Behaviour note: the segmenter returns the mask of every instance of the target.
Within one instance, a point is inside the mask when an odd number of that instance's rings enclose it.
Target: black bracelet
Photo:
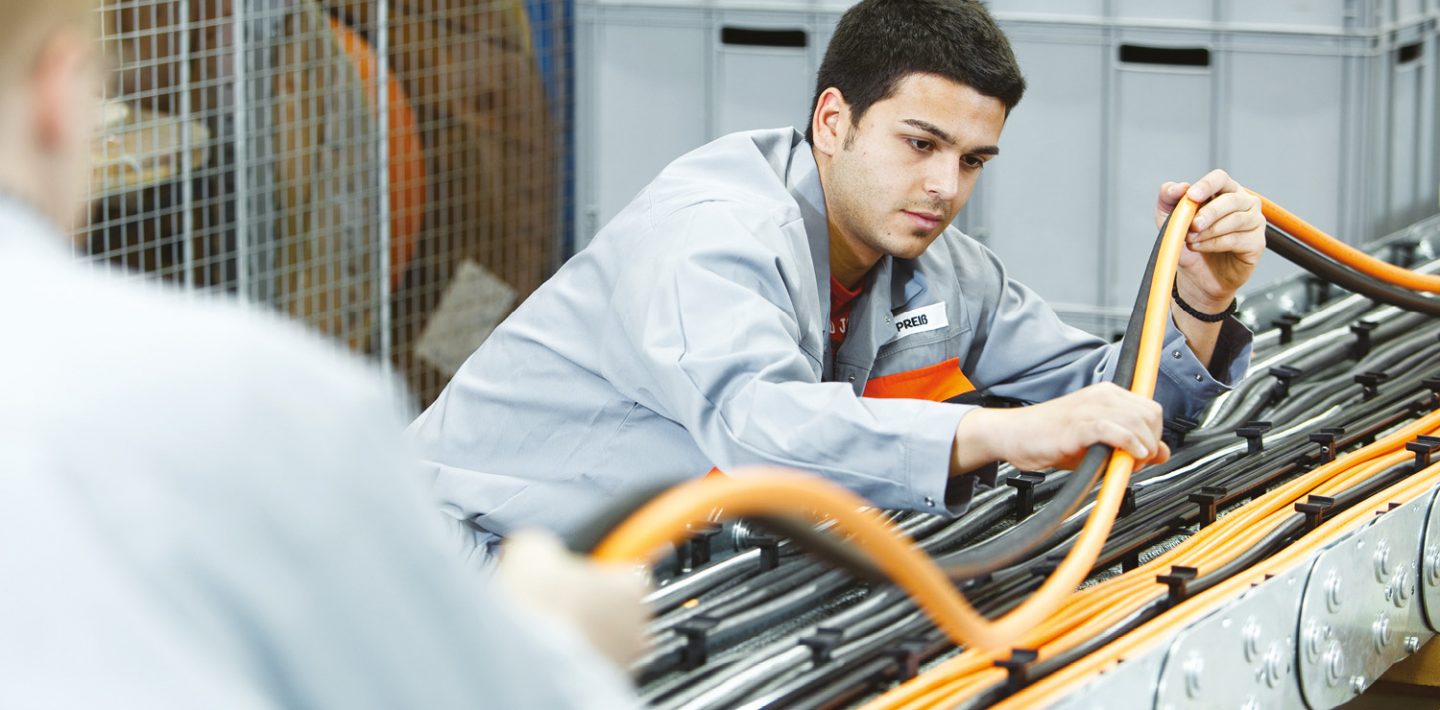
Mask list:
[[[1184,301],[1179,294],[1178,283],[1172,286],[1172,297],[1176,304],[1185,312],[1191,316],[1203,322],[1212,323],[1219,322],[1235,314],[1238,309],[1238,299],[1233,299],[1229,305],[1223,312],[1216,314],[1210,314],[1199,311]]]

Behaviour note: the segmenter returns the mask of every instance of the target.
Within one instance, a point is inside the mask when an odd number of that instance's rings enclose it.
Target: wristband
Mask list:
[[[1179,294],[1178,283],[1172,286],[1172,297],[1176,304],[1186,313],[1202,322],[1213,323],[1219,322],[1236,313],[1238,309],[1238,299],[1233,299],[1225,310],[1216,314],[1210,314],[1199,311],[1184,301]]]

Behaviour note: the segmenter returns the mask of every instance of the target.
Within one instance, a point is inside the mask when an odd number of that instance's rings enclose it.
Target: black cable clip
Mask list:
[[[1297,368],[1286,365],[1278,365],[1270,368],[1268,374],[1276,378],[1276,384],[1271,391],[1271,403],[1279,402],[1289,396],[1291,383],[1303,373]]]
[[[1305,516],[1305,530],[1308,534],[1321,524],[1326,513],[1335,506],[1335,499],[1327,496],[1310,495],[1305,502],[1296,503],[1294,508]]]
[[[1407,269],[1414,261],[1415,254],[1419,244],[1417,240],[1409,239],[1402,239],[1389,244],[1389,258],[1390,262]]]
[[[1117,514],[1117,518],[1123,518],[1135,512],[1138,508],[1136,490],[1133,485],[1127,486],[1123,495],[1120,507]]]
[[[1337,440],[1344,432],[1344,427],[1325,427],[1308,435],[1310,441],[1321,445],[1322,449],[1319,463],[1329,463],[1335,459],[1337,451]]]
[[[1272,327],[1279,329],[1279,345],[1287,345],[1292,342],[1294,327],[1301,321],[1301,317],[1291,312],[1287,312],[1275,318],[1272,322]]]
[[[810,649],[812,656],[813,665],[820,666],[830,662],[833,657],[833,651],[844,638],[844,630],[830,627],[818,627],[812,635],[800,638],[797,643]]]
[[[1262,452],[1264,447],[1262,435],[1272,429],[1272,424],[1267,421],[1254,421],[1237,428],[1234,433],[1247,441],[1246,455],[1254,455]]]
[[[1430,391],[1431,395],[1428,407],[1432,409],[1440,405],[1440,376],[1431,376],[1422,380],[1422,385]]]
[[[1405,445],[1407,450],[1415,453],[1413,472],[1417,472],[1431,465],[1433,454],[1440,449],[1440,437],[1421,435]]]
[[[1371,334],[1378,326],[1377,322],[1366,320],[1360,320],[1350,326],[1350,330],[1356,337],[1356,341],[1352,347],[1352,359],[1360,359],[1368,355],[1371,349]]]
[[[1009,659],[997,659],[993,661],[993,666],[1007,670],[1006,695],[1012,695],[1018,692],[1028,685],[1030,681],[1030,669],[1038,658],[1038,650],[1023,648],[1012,648]]]
[[[693,522],[686,525],[687,530],[691,535],[681,547],[682,564],[688,556],[689,570],[693,570],[709,563],[712,556],[712,539],[723,529],[720,524],[712,522]]]
[[[1199,505],[1200,526],[1204,527],[1214,522],[1217,516],[1218,503],[1225,498],[1227,490],[1224,486],[1204,486],[1199,491],[1190,493],[1188,497],[1188,501]]]
[[[918,674],[919,668],[926,645],[923,639],[911,637],[901,641],[891,654],[896,663],[897,682],[904,682],[913,678]]]
[[[1198,571],[1195,567],[1176,565],[1172,565],[1169,574],[1157,575],[1157,582],[1167,585],[1168,591],[1168,606],[1173,607],[1184,601],[1188,596],[1188,584],[1198,576]]]
[[[770,571],[778,568],[780,561],[778,538],[772,535],[763,533],[749,535],[748,542],[760,550],[760,571]]]
[[[1317,308],[1324,303],[1329,300],[1331,291],[1331,283],[1327,280],[1311,275],[1307,274],[1305,282],[1309,303],[1311,309]]]
[[[1187,434],[1200,425],[1198,421],[1182,416],[1176,416],[1163,420],[1162,425],[1162,440],[1174,450],[1184,445]]]
[[[682,651],[681,665],[686,670],[694,670],[706,664],[708,660],[708,633],[719,623],[719,619],[702,614],[689,618],[675,626],[676,632],[685,637],[686,643]]]
[[[1006,480],[1006,484],[1016,489],[1016,498],[1014,508],[1017,522],[1029,516],[1034,513],[1034,487],[1045,480],[1045,475],[1031,472],[1020,472],[1011,475]]]
[[[1362,386],[1363,390],[1363,400],[1369,400],[1379,395],[1378,386],[1390,378],[1387,373],[1376,371],[1369,371],[1354,375],[1354,381]]]
[[[1138,568],[1141,564],[1140,551],[1137,549],[1125,553],[1121,558],[1121,562],[1122,572],[1128,573]]]

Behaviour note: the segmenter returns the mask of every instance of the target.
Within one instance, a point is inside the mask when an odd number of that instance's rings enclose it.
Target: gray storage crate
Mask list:
[[[578,250],[669,162],[719,136],[742,130],[792,125],[803,129],[807,119],[815,75],[838,13],[834,10],[816,14],[813,2],[768,3],[784,10],[748,9],[763,3],[581,3],[577,5],[577,212],[575,244]]]
[[[1109,75],[1108,36],[1102,28],[1073,25],[1025,25],[1009,33],[1012,45],[1032,87],[1015,112],[1008,118],[997,159],[987,165],[967,208],[971,234],[997,251],[1004,260],[1011,276],[1033,287],[1083,327],[1098,329],[1115,314],[1104,309],[1104,267],[1099,235],[1105,233],[1109,160],[1106,149],[1106,87]]]
[[[1244,183],[1347,241],[1361,242],[1437,211],[1437,141],[1436,0],[1389,0],[1157,3],[1146,0],[993,0],[990,5],[1011,40],[1031,88],[1004,130],[1001,158],[989,165],[960,221],[961,227],[999,251],[1014,277],[1038,289],[1071,322],[1101,334],[1123,327],[1154,232],[1152,207],[1160,181],[1193,178],[1212,167],[1225,167]],[[806,124],[816,68],[847,0],[614,2],[582,0],[578,6],[577,51],[577,247],[581,247],[664,166],[683,153],[731,130]],[[1294,272],[1273,255],[1265,259],[1254,283],[1263,284]],[[1176,116],[1165,100],[1179,90],[1192,108]]]
[[[709,13],[683,8],[612,8],[581,3],[577,5],[576,53],[577,106],[576,133],[576,248],[583,247],[604,222],[612,218],[659,169],[677,156],[705,142],[708,132]]]
[[[1155,0],[991,0],[987,3],[997,17],[1007,20],[1083,23],[1158,27],[1172,29],[1195,29],[1211,31],[1254,31],[1314,34],[1349,34],[1408,25],[1431,17],[1436,11],[1436,0],[1229,0],[1195,0],[1159,2]]]
[[[970,217],[974,231],[1000,253],[1016,278],[1038,289],[1070,322],[1104,334],[1122,328],[1155,233],[1152,210],[1158,185],[1165,179],[1190,179],[1216,165],[1324,229],[1351,241],[1362,242],[1436,211],[1436,21],[1421,13],[1413,24],[1376,31],[1301,32],[1219,31],[1220,24],[1170,19],[1171,28],[1150,22],[1060,21],[1038,1],[993,3],[1032,87],[1005,129],[1001,158],[988,169]],[[1295,272],[1289,264],[1271,255],[1264,259],[1253,283],[1265,284]],[[1191,109],[1177,114],[1168,104],[1178,91]]]

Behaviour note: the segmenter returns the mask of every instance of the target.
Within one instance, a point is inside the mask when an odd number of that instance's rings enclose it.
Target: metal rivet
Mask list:
[[[1365,676],[1357,675],[1351,678],[1350,684],[1352,692],[1357,695],[1362,693],[1365,688]]]
[[[1343,669],[1344,657],[1338,641],[1332,641],[1324,657],[1323,661],[1326,673],[1327,683],[1332,687],[1337,685],[1340,679]]]
[[[1245,659],[1252,662],[1255,661],[1260,649],[1261,629],[1257,621],[1252,616],[1246,620],[1245,626],[1242,631],[1243,646]]]
[[[1264,661],[1265,679],[1268,686],[1274,688],[1278,686],[1286,674],[1288,666],[1283,653],[1278,643],[1272,645],[1265,655]]]
[[[1204,379],[1202,375],[1198,373],[1194,375],[1194,379],[1198,382],[1203,382],[1203,378]]]
[[[1180,350],[1176,350],[1172,352],[1172,354],[1173,358],[1178,359],[1182,358],[1181,357],[1181,352]]]
[[[848,377],[848,381],[853,383],[855,381],[856,377],[852,375]]]
[[[924,498],[924,501],[927,506],[934,507],[935,503],[933,497],[928,496]]]
[[[1387,645],[1391,642],[1392,636],[1389,619],[1387,615],[1381,613],[1372,625],[1375,645],[1377,651],[1383,651]]]
[[[1414,636],[1407,636],[1404,642],[1404,646],[1406,653],[1411,654],[1418,652],[1420,645],[1420,641],[1418,637]]]
[[[1196,698],[1200,696],[1202,675],[1204,670],[1204,659],[1193,651],[1184,664],[1186,692],[1189,697]]]
[[[1396,607],[1403,607],[1411,596],[1412,590],[1406,569],[1401,569],[1395,575],[1391,584],[1393,591],[1390,599]]]
[[[1342,582],[1338,571],[1332,569],[1328,574],[1325,585],[1327,605],[1332,613],[1338,610],[1343,600],[1342,593]]]
[[[1314,662],[1319,658],[1325,638],[1325,633],[1316,621],[1312,619],[1306,622],[1304,633],[1303,631],[1305,641],[1304,645],[1306,658],[1309,662]]]
[[[1375,556],[1375,560],[1377,580],[1383,582],[1389,575],[1391,571],[1390,549],[1388,543],[1382,540],[1376,547]]]

